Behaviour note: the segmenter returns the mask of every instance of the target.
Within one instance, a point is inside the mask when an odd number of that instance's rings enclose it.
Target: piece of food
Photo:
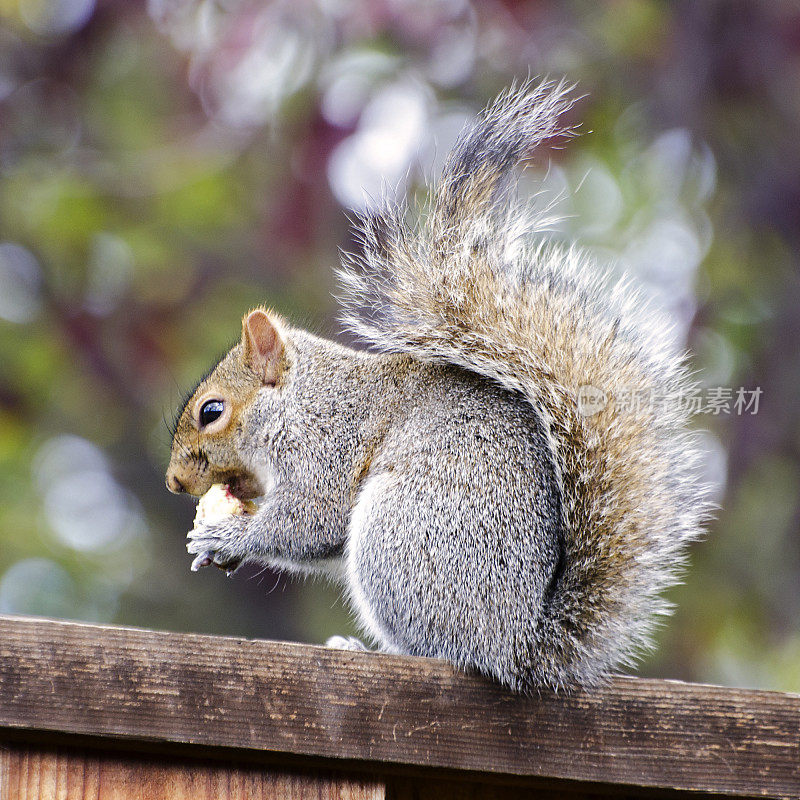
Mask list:
[[[215,484],[200,498],[194,521],[195,530],[199,525],[219,523],[229,516],[253,514],[257,509],[256,503],[251,500],[241,500],[231,493],[227,485]],[[207,551],[196,556],[191,566],[191,571],[196,571],[201,567],[214,565],[213,552]],[[216,565],[226,570],[230,575],[235,569],[237,565]]]
[[[215,484],[200,498],[194,520],[195,526],[199,523],[211,524],[221,521],[226,517],[232,515],[242,515],[255,513],[256,505],[252,500],[243,501],[232,494],[227,485]]]

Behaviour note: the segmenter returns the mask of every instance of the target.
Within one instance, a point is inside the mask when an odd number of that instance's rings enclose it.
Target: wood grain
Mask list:
[[[386,787],[380,782],[327,773],[304,774],[260,769],[245,765],[209,763],[166,758],[125,756],[80,749],[49,748],[44,749],[16,745],[5,748],[0,755],[0,800],[384,800]]]
[[[397,765],[449,770],[485,782],[491,775],[574,781],[634,788],[647,787],[745,796],[800,797],[800,695],[619,677],[599,692],[518,697],[480,678],[453,673],[448,665],[434,660],[338,651],[301,645],[84,625],[0,616],[0,730],[72,733],[126,740],[242,749],[253,753],[292,754],[354,761],[377,769]]]

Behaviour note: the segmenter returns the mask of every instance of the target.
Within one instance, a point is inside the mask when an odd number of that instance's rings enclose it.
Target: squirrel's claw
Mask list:
[[[213,562],[213,555],[209,550],[196,556],[193,561],[190,568],[194,572],[198,571],[202,567],[210,566]]]
[[[189,554],[195,556],[190,567],[192,571],[197,571],[201,568],[213,565],[224,570],[230,577],[241,564],[243,560],[232,545],[236,539],[234,531],[226,530],[226,526],[210,526],[201,524],[194,527],[187,535],[187,550]]]

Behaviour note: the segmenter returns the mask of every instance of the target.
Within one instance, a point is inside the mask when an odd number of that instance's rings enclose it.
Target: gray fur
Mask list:
[[[250,559],[299,570],[323,570],[341,579],[360,623],[379,647],[390,651],[446,658],[459,668],[481,672],[517,690],[595,683],[649,646],[655,618],[669,610],[660,593],[675,581],[688,543],[698,537],[707,511],[706,491],[696,478],[697,447],[687,430],[688,414],[678,400],[690,385],[683,357],[670,342],[669,326],[625,282],[612,288],[582,253],[536,242],[546,224],[511,199],[514,167],[532,145],[558,132],[558,116],[569,104],[564,86],[544,85],[507,91],[458,141],[427,212],[413,228],[401,206],[362,222],[363,255],[347,259],[342,273],[349,325],[375,349],[362,354],[287,327],[285,369],[279,384],[259,390],[233,443],[242,470],[257,477],[267,496],[256,515],[193,530],[188,551],[211,554],[219,565]],[[606,390],[611,402],[598,413],[585,418],[578,410],[577,389],[586,383]],[[654,392],[662,400],[657,408],[624,408],[617,400],[620,389]],[[218,367],[226,375],[237,357],[236,348]]]

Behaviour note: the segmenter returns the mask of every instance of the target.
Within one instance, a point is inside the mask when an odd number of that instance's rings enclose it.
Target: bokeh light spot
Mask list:
[[[96,0],[19,0],[19,12],[22,19],[29,28],[36,33],[44,35],[61,35],[68,34],[80,29],[87,23],[95,8]]]
[[[14,323],[26,323],[35,319],[41,308],[41,291],[42,277],[40,267],[35,257],[26,249],[14,243],[0,243],[0,317]]]

